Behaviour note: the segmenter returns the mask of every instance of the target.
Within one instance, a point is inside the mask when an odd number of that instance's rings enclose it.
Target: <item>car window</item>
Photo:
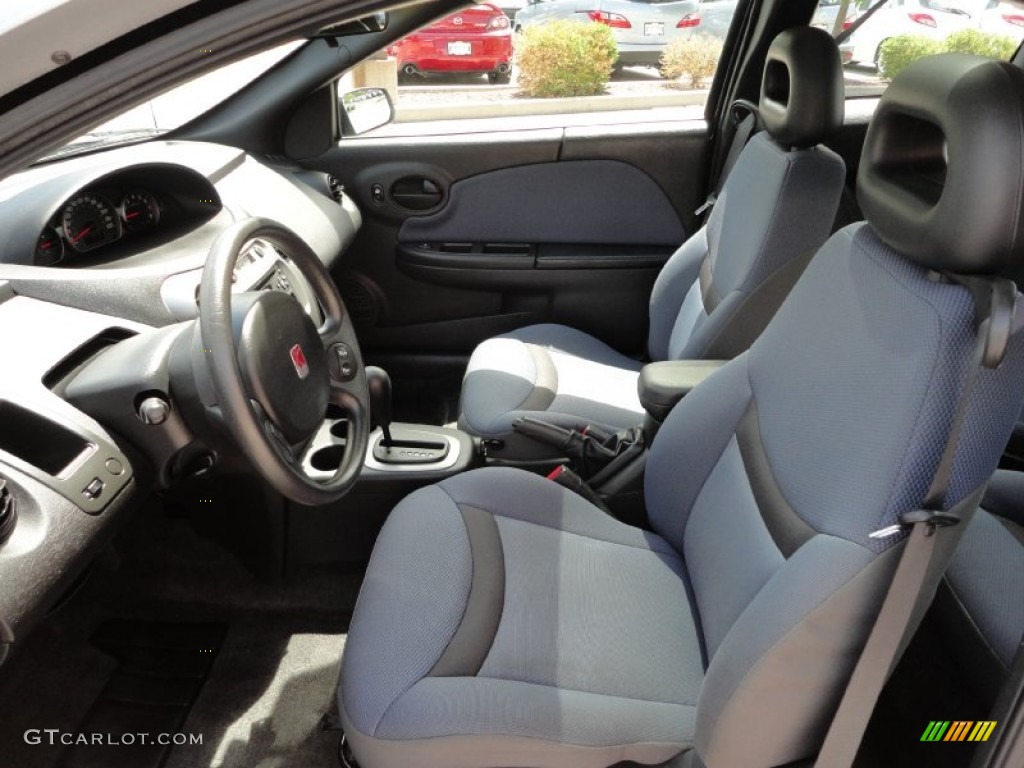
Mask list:
[[[840,47],[843,62],[848,97],[878,95],[901,70],[917,59],[946,51],[969,53],[1000,59],[1010,59],[1024,38],[1024,0],[889,0],[869,17]],[[811,23],[836,35],[857,21],[873,4],[870,0],[821,0]]]
[[[298,47],[302,41],[293,41],[229,64],[187,82],[122,113],[76,138],[45,160],[155,136],[177,128],[205,112],[258,77]]]
[[[581,4],[578,0],[494,0],[456,12],[393,44],[342,77],[339,93],[365,86],[383,87],[390,93],[396,109],[395,122],[365,135],[373,137],[449,133],[472,131],[703,118],[703,107],[738,0],[598,0]]]

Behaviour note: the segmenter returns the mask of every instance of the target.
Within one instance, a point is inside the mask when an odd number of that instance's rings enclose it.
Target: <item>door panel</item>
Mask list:
[[[563,322],[593,333],[626,353],[642,353],[646,340],[648,299],[653,282],[664,261],[684,239],[702,195],[706,134],[702,122],[686,128],[666,123],[438,136],[347,140],[316,161],[317,168],[338,176],[363,211],[364,225],[335,275],[359,328],[361,342],[370,359],[409,354],[458,361],[489,336],[536,322]]]

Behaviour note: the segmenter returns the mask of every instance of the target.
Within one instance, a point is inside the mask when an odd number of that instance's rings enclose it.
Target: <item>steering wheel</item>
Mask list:
[[[237,221],[218,236],[211,249],[203,271],[200,292],[199,328],[214,394],[229,432],[262,477],[284,496],[304,505],[319,505],[338,500],[353,486],[361,470],[369,438],[367,382],[355,332],[334,282],[322,261],[304,240],[284,226],[260,217]],[[256,238],[270,242],[289,258],[309,283],[324,312],[325,321],[319,329],[293,296],[275,291],[231,292],[237,257]],[[329,401],[345,409],[348,418],[348,433],[342,462],[332,477],[322,482],[308,476],[301,468],[301,450],[324,420]]]

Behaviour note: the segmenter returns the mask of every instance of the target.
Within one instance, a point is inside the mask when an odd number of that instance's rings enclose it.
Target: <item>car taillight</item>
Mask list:
[[[1007,14],[1003,13],[1002,16],[1003,20],[1008,23],[1016,26],[1020,26],[1024,27],[1024,15],[1018,14]]]
[[[849,29],[852,25],[854,21],[853,19],[848,19],[843,22],[842,29],[845,30]]]
[[[927,13],[909,13],[908,16],[910,20],[918,24],[934,28],[937,28],[937,23],[934,17]]]
[[[620,14],[601,11],[588,11],[587,16],[593,21],[613,28],[630,29],[632,25],[626,17]]]
[[[508,29],[510,26],[509,18],[503,14],[499,16],[496,16],[488,21],[486,29],[492,31],[497,30]]]
[[[701,18],[699,14],[695,13],[689,13],[682,18],[676,25],[677,28],[691,28],[699,26],[701,22]]]

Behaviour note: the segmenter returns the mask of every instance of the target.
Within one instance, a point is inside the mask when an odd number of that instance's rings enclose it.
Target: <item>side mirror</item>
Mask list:
[[[343,135],[359,135],[392,122],[395,116],[395,110],[389,94],[384,88],[368,87],[358,89],[345,93],[341,98],[341,114]]]

